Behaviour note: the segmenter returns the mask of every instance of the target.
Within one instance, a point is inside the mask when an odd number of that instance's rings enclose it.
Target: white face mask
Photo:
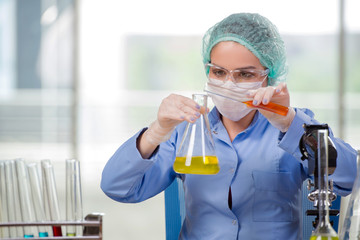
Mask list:
[[[220,95],[210,94],[209,94],[218,110],[222,115],[229,119],[233,121],[237,121],[241,119],[252,111],[255,109],[249,108],[243,103],[231,100],[218,95],[226,96],[227,93],[221,92],[221,88],[217,88],[214,92]],[[245,97],[248,90],[258,89],[262,86],[262,82],[242,83],[238,83],[236,84],[231,81],[226,81],[225,84],[222,80],[210,79],[209,80],[212,84],[220,86],[223,88],[228,89],[236,93]]]

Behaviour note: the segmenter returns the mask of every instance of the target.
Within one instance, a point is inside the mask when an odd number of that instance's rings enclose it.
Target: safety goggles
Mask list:
[[[228,70],[222,67],[210,63],[206,63],[205,66],[206,73],[208,74],[208,78],[219,80],[226,81],[229,79],[235,83],[252,82],[260,82],[264,81],[269,72],[269,69],[262,70],[245,68],[241,68],[232,70]]]

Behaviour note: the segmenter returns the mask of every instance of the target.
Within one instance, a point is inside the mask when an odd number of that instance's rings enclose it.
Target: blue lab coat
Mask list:
[[[187,122],[177,126],[170,139],[166,142],[162,143],[150,158],[144,160],[136,148],[136,139],[144,130],[140,131],[123,144],[115,153],[107,163],[103,171],[101,186],[106,195],[117,201],[130,203],[143,201],[165,190],[177,176],[183,180],[185,196],[186,215],[182,228],[179,239],[253,239],[271,239],[276,240],[283,239],[290,240],[301,239],[301,188],[303,181],[309,177],[308,168],[308,160],[302,161],[299,146],[300,137],[304,134],[303,124],[319,124],[313,117],[313,113],[307,109],[295,109],[296,115],[288,131],[284,134],[270,124],[264,116],[257,112],[252,122],[248,128],[237,135],[232,143],[225,128],[220,119],[218,111],[215,107],[209,114],[209,119],[220,167],[219,173],[215,175],[186,175],[174,173],[172,166]],[[336,146],[338,155],[336,169],[330,178],[334,180],[334,191],[338,194],[344,196],[350,193],[356,176],[356,151],[348,144],[334,137],[330,130],[330,136]],[[229,186],[232,192],[232,209],[228,206]]]

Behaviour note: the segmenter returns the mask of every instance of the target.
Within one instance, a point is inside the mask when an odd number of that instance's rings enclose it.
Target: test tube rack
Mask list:
[[[50,237],[34,237],[29,239],[51,240],[57,240],[55,239],[63,240],[67,240],[65,239],[72,240],[78,239],[89,240],[96,239],[103,240],[102,230],[103,214],[101,213],[91,213],[86,216],[84,220],[80,221],[55,221],[33,222],[5,222],[7,223],[1,222],[0,227],[11,227],[42,226],[83,226],[83,236],[72,236]],[[20,237],[15,238],[1,238],[4,240],[19,240],[28,239],[30,238],[18,238]]]

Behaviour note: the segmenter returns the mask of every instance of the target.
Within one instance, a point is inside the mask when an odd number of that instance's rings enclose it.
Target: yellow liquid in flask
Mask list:
[[[185,164],[186,160],[186,157],[176,157],[173,167],[174,171],[178,173],[187,174],[201,174],[206,175],[213,174],[217,174],[220,170],[217,157],[215,156],[204,156],[206,157],[198,156],[194,156],[191,158],[191,162],[190,166],[186,166]]]
[[[330,236],[312,236],[311,235],[310,240],[339,240],[339,239],[338,237]]]

